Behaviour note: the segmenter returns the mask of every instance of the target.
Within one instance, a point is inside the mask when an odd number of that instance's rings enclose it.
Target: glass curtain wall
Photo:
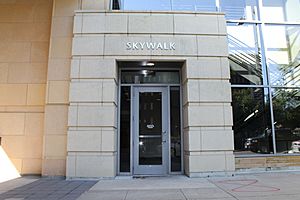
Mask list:
[[[224,12],[227,23],[230,68],[231,72],[232,96],[232,102],[234,122],[234,129],[235,151],[237,155],[242,154],[291,154],[300,153],[300,35],[300,0],[186,0],[124,0],[120,1],[116,0],[120,3],[120,9],[127,10],[160,10],[193,11],[219,11]]]
[[[229,51],[229,58],[231,74],[232,92],[232,102],[234,122],[234,131],[235,151],[236,155],[263,154],[291,154],[300,153],[300,37],[300,7],[299,0],[262,0],[228,1],[220,0],[221,9],[226,13]]]

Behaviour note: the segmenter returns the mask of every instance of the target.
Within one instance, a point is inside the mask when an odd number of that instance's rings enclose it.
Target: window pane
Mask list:
[[[124,83],[142,84],[145,83],[162,83],[179,84],[180,82],[179,72],[177,71],[164,71],[146,70],[135,70],[131,71],[122,71],[121,76],[121,82]]]
[[[214,0],[195,0],[195,10],[198,11],[214,11],[214,13],[217,9],[216,8],[216,1]]]
[[[194,11],[195,9],[195,0],[173,0],[172,3],[172,10],[176,10],[189,11]]]
[[[121,5],[120,4],[121,1],[117,0],[113,0],[112,3],[112,9],[115,10],[120,10]]]
[[[275,130],[276,140],[276,145],[277,153],[300,153],[300,89],[272,89],[272,95],[273,105]]]
[[[220,7],[222,12],[225,12],[226,16],[226,19],[239,20],[246,19],[250,20],[254,20],[257,19],[257,7],[256,0],[234,0],[236,1],[230,0],[220,0]]]
[[[270,82],[272,85],[295,86],[300,86],[300,26],[272,26],[270,25],[265,27],[264,33],[266,36],[264,38],[266,46],[267,55],[268,69],[270,73]]]
[[[234,124],[233,128],[234,130],[235,152],[240,154],[263,153],[269,153],[273,152],[272,137],[271,125],[271,121],[269,109],[269,98],[268,89],[264,88],[232,88],[232,99],[233,114]]]
[[[120,128],[120,172],[130,172],[130,106],[131,98],[130,87],[124,86],[126,87],[121,87],[121,104],[120,121],[121,119]]]
[[[215,0],[138,0],[140,1],[132,0],[124,0],[124,9],[127,10],[172,10],[193,11],[216,11],[216,5]]]
[[[124,10],[171,10],[171,1],[169,0],[124,0]]]
[[[231,83],[236,84],[257,85],[266,84],[266,72],[265,68],[261,64],[261,52],[260,43],[257,25],[249,24],[238,25],[230,23],[227,26],[228,37],[229,53],[229,57],[231,73]]]
[[[300,1],[298,0],[263,0],[263,6],[261,16],[264,21],[273,22],[278,21],[276,22],[289,21],[300,21],[300,11],[299,13],[300,7]]]

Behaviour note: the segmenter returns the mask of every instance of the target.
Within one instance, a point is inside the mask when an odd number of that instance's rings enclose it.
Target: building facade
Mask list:
[[[119,175],[152,175],[185,174],[191,177],[205,176],[213,174],[230,174],[240,170],[297,169],[300,165],[300,75],[299,58],[300,46],[299,33],[300,27],[299,0],[248,0],[234,1],[221,0],[197,1],[167,0],[153,1],[65,0],[42,0],[0,2],[0,119],[1,146],[20,174],[41,174],[45,176],[65,176],[69,178],[89,178],[112,177]]]

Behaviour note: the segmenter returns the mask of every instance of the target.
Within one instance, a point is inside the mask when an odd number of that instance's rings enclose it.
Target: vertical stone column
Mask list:
[[[224,16],[218,16],[218,35],[212,36],[197,35],[199,57],[187,59],[183,71],[183,108],[184,130],[184,151],[185,173],[191,177],[201,176],[205,176],[211,173],[225,173],[234,171],[233,142],[231,96],[231,88],[229,80],[230,79],[226,33]]]
[[[44,144],[43,155],[42,175],[51,176],[65,175],[66,161],[67,128],[69,98],[69,92],[70,70],[73,29],[73,21],[74,11],[80,9],[81,5],[81,2],[77,0],[54,0],[50,42],[47,83],[47,88],[45,112]]]
[[[48,68],[47,87],[45,114],[45,118],[43,159],[42,174],[46,176],[55,176],[60,175],[64,176],[66,173],[67,139],[68,121],[69,92],[70,72],[70,68],[72,55],[71,51],[72,47],[74,13],[74,12],[81,9],[88,10],[104,10],[109,9],[109,0],[54,0],[53,7],[53,12],[50,42],[50,48]]]
[[[184,97],[183,102],[184,124],[184,132],[185,172],[190,176],[201,176],[211,172],[225,172],[234,170],[233,143],[232,121],[231,100],[231,90],[229,81],[228,63],[227,58],[201,58],[197,59],[188,59],[184,68],[186,74],[183,83]]]
[[[114,177],[116,173],[117,125],[117,69],[115,59],[95,58],[88,56],[74,56],[72,63],[72,68],[70,90],[69,124],[68,137],[67,175],[67,177]],[[73,49],[73,54],[76,54],[76,45]]]
[[[67,159],[67,177],[93,177],[97,178],[102,177],[113,177],[116,175],[117,155],[117,95],[118,88],[117,81],[117,72],[116,59],[103,55],[104,43],[104,35],[97,35],[85,34],[81,28],[77,29],[76,27],[82,27],[82,23],[87,21],[81,19],[85,17],[84,14],[79,13],[75,16],[74,35],[72,53],[73,54],[71,69],[70,95],[69,99],[70,103],[69,109]],[[85,23],[84,25],[90,28],[94,27],[97,21],[93,23]]]

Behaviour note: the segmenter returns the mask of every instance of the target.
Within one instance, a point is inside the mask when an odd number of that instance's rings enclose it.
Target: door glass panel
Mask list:
[[[180,113],[180,88],[176,86],[177,87],[170,87],[170,102],[171,130],[171,171],[181,171],[181,134]]]
[[[162,165],[162,92],[140,92],[139,95],[139,165]]]
[[[131,91],[129,86],[122,86],[121,89],[121,112],[120,116],[121,120],[120,129],[120,172],[130,172],[130,129],[131,131],[130,123],[131,125],[130,119],[131,111],[130,113],[131,107],[130,109],[131,98],[130,100],[131,95]]]

